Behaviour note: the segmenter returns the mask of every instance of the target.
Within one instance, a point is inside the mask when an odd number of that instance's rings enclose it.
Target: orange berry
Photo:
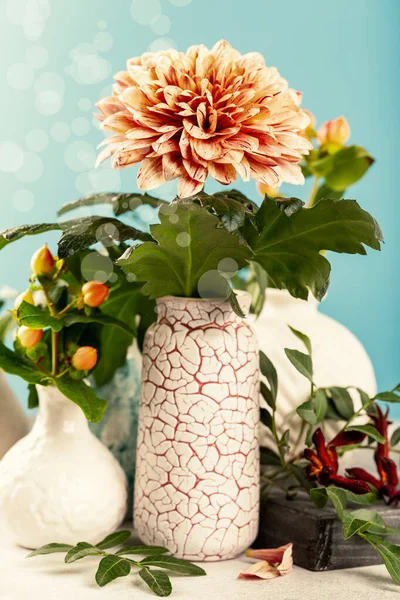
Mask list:
[[[44,246],[36,251],[33,255],[31,261],[31,269],[35,275],[43,275],[48,274],[52,272],[54,267],[54,259],[46,244]]]
[[[34,300],[30,289],[26,290],[20,294],[19,294],[15,300],[14,306],[16,310],[19,308],[23,301],[24,301],[32,305],[34,305]]]
[[[103,283],[94,280],[85,283],[82,287],[83,300],[85,304],[91,307],[97,307],[105,301],[107,297],[109,292],[109,288]]]
[[[97,350],[90,346],[83,346],[78,349],[74,354],[71,361],[73,367],[77,370],[90,370],[96,365],[97,361]]]
[[[27,349],[33,348],[42,338],[43,332],[41,329],[32,329],[25,326],[20,326],[17,333],[17,336],[22,346]]]

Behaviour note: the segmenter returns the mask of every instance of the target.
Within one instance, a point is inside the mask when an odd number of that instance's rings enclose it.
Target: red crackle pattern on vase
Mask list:
[[[166,297],[158,300],[158,319],[147,332],[144,345],[141,402],[140,408],[134,504],[134,525],[143,543],[166,546],[175,556],[191,560],[215,560],[232,558],[250,546],[257,535],[259,504],[259,442],[258,438],[259,408],[258,390],[259,380],[257,343],[253,331],[246,321],[235,314],[227,301]]]

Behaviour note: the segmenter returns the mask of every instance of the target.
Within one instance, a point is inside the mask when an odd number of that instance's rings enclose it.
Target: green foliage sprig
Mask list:
[[[359,388],[353,388],[360,398],[361,406],[356,411],[349,388],[337,387],[319,388],[315,385],[311,340],[303,333],[290,327],[294,335],[302,341],[306,352],[286,348],[285,353],[294,368],[310,382],[310,396],[295,409],[300,422],[298,438],[291,446],[289,429],[280,434],[276,422],[278,379],[276,369],[268,358],[260,351],[260,368],[265,380],[261,382],[260,390],[267,406],[261,408],[261,421],[271,431],[276,448],[261,448],[262,478],[262,496],[265,501],[271,487],[279,487],[289,499],[294,497],[298,491],[305,490],[318,508],[323,508],[329,499],[341,521],[344,539],[357,535],[370,544],[380,554],[393,580],[400,585],[400,548],[389,541],[386,536],[400,533],[397,529],[387,527],[378,512],[364,508],[350,511],[346,508],[348,502],[365,506],[384,501],[396,505],[400,498],[400,492],[395,489],[396,485],[386,485],[386,481],[396,483],[395,465],[388,457],[389,451],[398,452],[395,447],[400,441],[400,427],[394,431],[389,442],[387,436],[387,414],[383,413],[377,402],[400,403],[400,384],[391,390],[372,397]],[[338,474],[338,456],[355,449],[362,449],[374,452],[379,472],[385,476],[381,481],[362,469],[349,469],[347,478]],[[332,441],[325,442],[322,430],[324,423],[331,421],[343,422],[342,428]],[[353,423],[358,416],[363,416],[370,421],[363,424]],[[320,468],[317,464],[327,462]]]
[[[0,368],[25,380],[29,385],[28,407],[33,408],[39,403],[35,385],[54,385],[67,397],[81,407],[86,417],[93,422],[100,421],[107,404],[85,380],[88,375],[92,375],[97,385],[101,386],[111,379],[116,369],[124,364],[128,348],[135,336],[142,338],[147,325],[155,319],[154,304],[141,293],[141,285],[128,279],[117,265],[112,268],[114,279],[106,285],[95,280],[96,272],[108,260],[107,266],[113,263],[93,250],[80,250],[64,259],[54,258],[46,246],[39,251],[39,258],[34,256],[36,266],[40,264],[44,271],[38,267],[32,274],[29,287],[16,302],[16,308],[0,320],[1,331],[5,334],[13,318],[18,330],[12,350],[0,340]],[[116,259],[126,247],[116,245],[107,249]],[[92,353],[92,360],[83,359],[84,351]],[[93,267],[93,280],[87,282]],[[74,358],[80,353],[79,365]],[[85,293],[91,298],[85,301]],[[90,287],[84,293],[85,285]]]
[[[128,576],[131,572],[132,567],[139,569],[138,573],[141,578],[156,595],[162,597],[170,596],[172,587],[168,572],[188,576],[206,576],[204,569],[185,560],[168,555],[168,548],[153,546],[124,546],[112,554],[106,551],[129,541],[132,533],[128,530],[121,530],[110,535],[96,545],[85,542],[80,542],[74,546],[62,543],[52,543],[44,546],[28,554],[27,558],[56,553],[66,553],[64,561],[67,565],[89,556],[97,556],[101,557],[95,576],[95,580],[98,586],[103,587],[118,578]],[[134,560],[129,556],[145,556],[139,560]]]

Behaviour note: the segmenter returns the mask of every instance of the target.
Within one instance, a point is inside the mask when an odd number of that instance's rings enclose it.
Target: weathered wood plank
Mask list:
[[[382,560],[370,545],[357,536],[344,540],[342,535],[341,524],[337,518],[334,509],[328,505],[325,509],[317,509],[306,493],[299,492],[294,500],[287,500],[283,492],[279,490],[271,490],[270,494],[261,511],[259,535],[253,547],[258,548],[278,547],[289,542],[293,542],[293,555],[295,564],[312,571],[329,570],[380,564]],[[395,508],[382,505],[368,507],[382,515],[387,525],[400,529],[400,508]],[[396,543],[400,543],[400,536],[395,536],[390,539]],[[349,505],[350,509],[356,510],[361,505]]]

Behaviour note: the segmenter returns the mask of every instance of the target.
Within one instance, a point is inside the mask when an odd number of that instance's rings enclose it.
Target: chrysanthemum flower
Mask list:
[[[200,192],[208,175],[225,185],[233,183],[238,174],[246,181],[253,178],[275,188],[282,182],[304,183],[299,164],[302,155],[308,153],[312,146],[300,133],[309,125],[309,117],[300,107],[301,95],[288,87],[287,81],[280,76],[276,68],[265,66],[263,57],[257,53],[242,55],[222,39],[210,50],[203,45],[190,47],[186,53],[170,50],[157,53],[146,53],[127,62],[127,70],[116,74],[113,95],[98,102],[102,128],[114,134],[103,142],[108,146],[99,154],[99,163],[111,156],[113,168],[123,168],[142,162],[138,175],[138,187],[144,190],[153,189],[167,181],[178,178],[178,193],[181,198]]]

